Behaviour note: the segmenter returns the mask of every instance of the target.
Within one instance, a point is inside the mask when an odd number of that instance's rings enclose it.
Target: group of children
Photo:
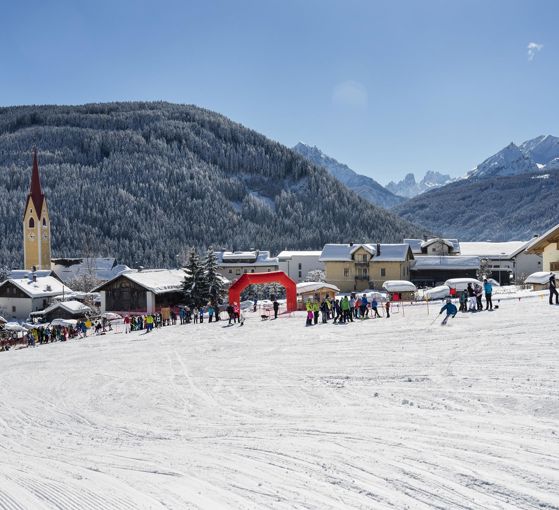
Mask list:
[[[306,326],[310,326],[318,324],[319,316],[322,315],[322,323],[326,323],[333,318],[333,324],[345,324],[352,322],[356,319],[377,318],[381,318],[379,311],[379,303],[375,297],[368,299],[366,293],[359,297],[354,294],[340,298],[331,298],[327,295],[321,301],[317,295],[314,300],[308,299],[305,304],[307,313],[306,322]],[[390,300],[387,300],[384,305],[386,319],[390,317]]]

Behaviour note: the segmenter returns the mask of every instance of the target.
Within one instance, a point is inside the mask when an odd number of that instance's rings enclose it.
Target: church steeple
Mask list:
[[[37,269],[51,269],[51,242],[50,223],[46,199],[41,187],[38,164],[37,149],[33,150],[33,161],[31,181],[26,203],[23,220],[24,248],[24,268],[30,270],[34,267]]]
[[[36,210],[39,215],[41,212],[44,199],[44,195],[41,188],[37,156],[37,150],[38,149],[34,148],[33,153],[33,163],[31,183],[29,195],[33,202]]]

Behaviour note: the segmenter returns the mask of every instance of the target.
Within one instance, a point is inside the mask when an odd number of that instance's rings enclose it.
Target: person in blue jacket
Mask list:
[[[493,310],[492,299],[492,293],[493,287],[491,283],[485,277],[483,285],[485,296],[486,301],[486,305],[485,310]]]
[[[450,298],[447,298],[446,303],[441,309],[439,313],[439,315],[446,311],[446,315],[441,324],[444,325],[447,323],[448,319],[450,316],[455,317],[458,311],[456,307],[452,302]]]

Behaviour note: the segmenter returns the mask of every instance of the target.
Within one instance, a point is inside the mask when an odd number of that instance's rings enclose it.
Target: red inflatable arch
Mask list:
[[[252,284],[278,283],[286,289],[287,305],[287,311],[295,311],[297,308],[297,298],[296,283],[282,271],[276,271],[264,273],[245,273],[230,286],[229,293],[229,303],[235,302],[240,303],[240,296],[242,291],[248,286]]]

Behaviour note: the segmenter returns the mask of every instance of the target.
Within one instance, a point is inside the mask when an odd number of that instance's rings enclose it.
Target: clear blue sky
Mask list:
[[[347,165],[384,183],[413,171],[420,174],[430,169],[460,175],[512,141],[518,143],[541,134],[559,134],[559,1],[551,0],[385,0],[201,0],[23,1],[2,3],[0,41],[0,104],[67,104],[123,100],[162,100],[199,105],[219,112],[290,147],[300,140],[316,146]]]

